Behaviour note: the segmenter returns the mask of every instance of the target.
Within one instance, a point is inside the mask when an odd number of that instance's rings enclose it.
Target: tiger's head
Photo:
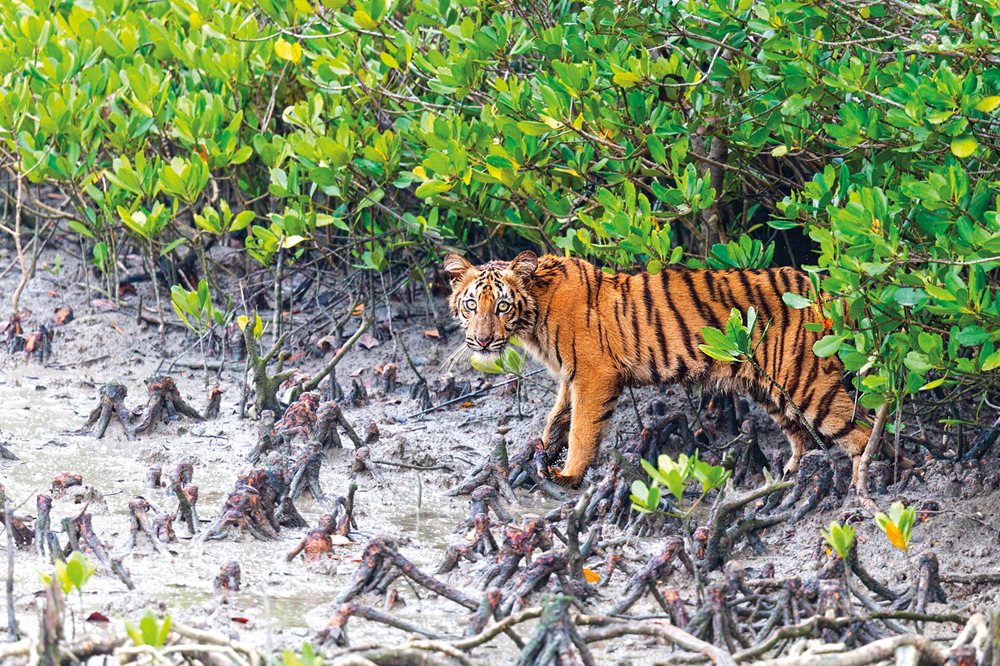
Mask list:
[[[537,312],[536,302],[529,287],[531,279],[538,265],[538,258],[534,252],[524,251],[511,261],[493,261],[476,267],[457,253],[445,256],[444,267],[451,279],[452,293],[448,301],[452,314],[464,329],[466,346],[478,355],[490,357],[500,353],[512,337],[533,331]]]

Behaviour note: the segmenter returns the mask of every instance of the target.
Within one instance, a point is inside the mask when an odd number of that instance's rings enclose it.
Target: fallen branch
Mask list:
[[[885,660],[893,659],[898,649],[909,645],[919,651],[922,663],[935,664],[945,664],[948,659],[948,653],[925,636],[916,634],[904,634],[874,641],[856,649],[841,653],[805,654],[755,662],[757,666],[865,666]]]
[[[316,390],[322,380],[333,371],[346,354],[373,323],[373,318],[370,316],[366,316],[357,330],[340,348],[331,360],[310,380],[303,385],[302,391],[312,391]]]

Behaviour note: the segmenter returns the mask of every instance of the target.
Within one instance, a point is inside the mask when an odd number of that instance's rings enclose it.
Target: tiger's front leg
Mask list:
[[[578,372],[570,387],[571,413],[568,456],[562,470],[552,470],[554,479],[561,484],[575,486],[581,481],[584,473],[597,454],[608,423],[612,415],[621,392],[620,384],[615,376],[609,376],[605,373],[586,374]]]
[[[549,414],[542,437],[548,461],[552,462],[560,453],[567,442],[571,419],[571,394],[569,381],[562,377],[559,384],[556,400]]]

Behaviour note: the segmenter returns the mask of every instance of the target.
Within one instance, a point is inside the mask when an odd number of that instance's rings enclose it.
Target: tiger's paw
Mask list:
[[[561,486],[568,488],[575,488],[582,482],[583,474],[574,475],[564,474],[559,468],[550,466],[548,469],[549,476],[553,481]]]

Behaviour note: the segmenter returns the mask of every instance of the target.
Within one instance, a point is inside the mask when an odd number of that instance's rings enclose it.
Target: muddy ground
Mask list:
[[[373,459],[449,469],[423,471],[383,465],[383,487],[362,476],[356,503],[359,529],[353,545],[338,545],[336,557],[318,566],[284,559],[306,530],[283,530],[280,541],[252,539],[194,542],[179,528],[180,541],[160,556],[144,544],[131,554],[125,552],[129,522],[127,502],[146,491],[146,469],[192,461],[202,523],[211,522],[239,474],[249,469],[245,456],[256,441],[256,422],[238,418],[242,363],[227,362],[219,380],[224,392],[220,419],[199,424],[180,419],[130,443],[114,423],[103,440],[75,433],[96,403],[98,386],[113,379],[127,386],[129,408],[145,402],[145,379],[169,365],[192,342],[170,310],[164,343],[153,325],[137,319],[138,296],[127,296],[118,308],[86,306],[82,274],[72,258],[62,255],[60,271],[40,270],[22,298],[27,331],[51,320],[58,307],[72,306],[76,318],[55,330],[53,357],[44,365],[21,354],[0,354],[0,439],[20,460],[0,462],[0,479],[21,516],[34,516],[34,498],[62,471],[82,474],[84,486],[55,501],[53,525],[88,502],[98,536],[122,559],[137,587],[130,592],[113,576],[95,574],[80,598],[70,597],[77,635],[110,630],[82,620],[96,610],[117,622],[138,619],[148,607],[193,625],[225,631],[243,642],[265,648],[295,648],[312,639],[334,611],[333,599],[351,578],[367,537],[385,534],[401,540],[403,553],[420,567],[432,572],[448,545],[463,539],[453,531],[468,512],[469,498],[445,496],[445,491],[487,455],[498,424],[508,426],[512,452],[540,433],[554,393],[554,382],[543,372],[527,380],[519,412],[516,398],[498,389],[420,418],[407,386],[416,379],[391,338],[351,349],[336,372],[346,390],[356,376],[368,386],[372,397],[366,406],[346,408],[346,415],[360,432],[375,422],[382,436],[372,447]],[[930,464],[925,480],[911,482],[899,495],[908,500],[935,499],[943,511],[915,529],[911,558],[933,548],[946,575],[1000,570],[1000,495],[988,485],[967,483],[968,469],[942,462]],[[820,564],[819,528],[841,517],[842,507],[814,511],[795,524],[780,525],[762,533],[767,552],[761,556],[743,545],[732,556],[752,574],[772,562],[778,575],[813,572]],[[429,337],[433,322],[416,315],[425,305],[395,302],[393,330],[402,337],[419,370],[433,383],[449,371],[443,366],[461,337]],[[470,614],[463,608],[398,582],[394,585],[405,603],[392,613],[443,633],[460,633]],[[24,632],[37,633],[42,573],[52,567],[29,549],[15,552],[16,616]],[[893,549],[871,519],[859,525],[860,560],[885,583],[902,584],[910,572],[904,554]],[[602,663],[648,663],[669,658],[669,652],[639,640],[625,639],[595,649]],[[1000,604],[1000,586],[945,583],[949,608],[968,612]],[[186,354],[172,372],[182,395],[200,409],[207,393],[197,351]],[[328,495],[344,494],[350,481],[351,451],[333,453],[322,467],[321,481]],[[243,590],[223,602],[213,595],[212,582],[222,563],[235,558],[242,566]],[[403,641],[404,633],[355,618],[348,629],[352,643]],[[619,407],[606,446],[638,435],[637,412],[627,398]],[[644,389],[634,392],[640,417],[656,397],[696,418],[684,392]],[[519,493],[519,503],[510,508],[516,519],[543,514],[558,504],[535,493]],[[663,538],[633,539],[624,550],[634,569],[662,548]],[[401,387],[387,396],[378,391],[374,368],[391,360],[398,362]],[[510,660],[516,649],[503,637],[475,652],[477,662],[496,663]],[[775,454],[787,445],[763,414],[755,413],[766,453]],[[596,612],[609,609],[628,576],[618,571],[591,607]],[[444,579],[479,596],[470,584],[477,566],[465,562]],[[312,526],[325,507],[307,498],[296,505]],[[477,387],[484,377],[460,360],[451,370]],[[325,358],[306,354],[291,364],[311,373]],[[5,316],[17,270],[0,280]],[[672,580],[687,599],[693,582],[683,569]],[[147,310],[154,301],[148,282],[139,284]],[[632,609],[637,614],[656,612],[648,598]],[[958,627],[938,624],[928,631],[946,636]],[[56,254],[46,253],[42,265],[55,266]],[[292,313],[292,327],[312,313]],[[876,498],[885,507],[893,498],[889,493]],[[726,432],[717,433],[717,444],[732,439]],[[172,508],[164,496],[148,498]],[[365,601],[380,608],[379,598]]]

